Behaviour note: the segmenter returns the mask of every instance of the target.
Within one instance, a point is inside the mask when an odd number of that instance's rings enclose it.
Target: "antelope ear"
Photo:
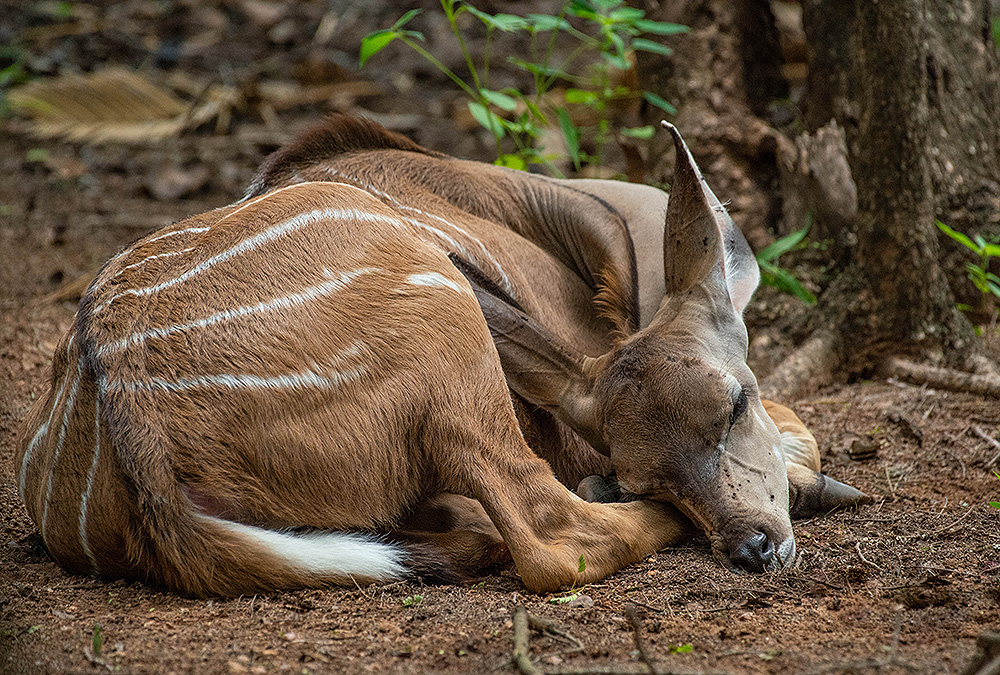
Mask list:
[[[475,266],[454,254],[450,254],[451,260],[472,286],[496,346],[508,386],[526,400],[547,410],[569,426],[598,451],[606,454],[610,452],[603,438],[603,412],[593,391],[594,373],[599,371],[599,360],[579,354],[530,317],[505,293]]]
[[[666,287],[667,294],[685,292],[695,285],[708,281],[724,286],[736,311],[741,315],[760,281],[759,266],[744,236],[732,220],[725,208],[706,183],[688,147],[675,127],[664,121],[661,123],[672,135],[677,155],[674,177],[669,200],[664,240],[664,252]]]
[[[848,485],[797,464],[786,464],[789,487],[790,514],[792,518],[807,518],[826,513],[837,508],[872,502],[868,495]]]

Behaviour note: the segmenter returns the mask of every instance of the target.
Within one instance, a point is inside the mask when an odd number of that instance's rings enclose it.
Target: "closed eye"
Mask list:
[[[748,409],[748,399],[745,391],[741,386],[739,393],[733,401],[733,409],[730,420],[730,427],[732,427],[735,423]]]

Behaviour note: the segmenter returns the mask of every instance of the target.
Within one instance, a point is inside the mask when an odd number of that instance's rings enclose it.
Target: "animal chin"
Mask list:
[[[777,556],[783,568],[787,568],[793,565],[797,555],[796,544],[794,536],[790,536],[777,547]]]

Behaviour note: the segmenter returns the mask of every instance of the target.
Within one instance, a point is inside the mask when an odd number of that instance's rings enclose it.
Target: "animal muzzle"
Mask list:
[[[789,537],[779,542],[763,532],[754,532],[744,539],[728,556],[729,565],[739,571],[754,573],[762,573],[766,571],[778,569],[790,565],[795,556],[795,544],[794,537]]]

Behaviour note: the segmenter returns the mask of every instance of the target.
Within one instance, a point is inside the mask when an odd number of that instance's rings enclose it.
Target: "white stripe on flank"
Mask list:
[[[140,246],[173,236],[190,233],[199,233],[209,231],[211,227],[196,227],[179,230],[176,230],[168,232],[145,241],[140,241],[133,246],[117,254],[113,259],[118,259],[133,252]],[[258,197],[231,212],[215,223],[216,224],[223,222],[224,220],[263,199],[274,195],[292,186],[286,186],[286,187]],[[245,201],[246,197],[235,203],[238,204]]]
[[[151,329],[143,333],[137,333],[123,339],[104,345],[97,350],[97,356],[100,357],[141,344],[150,339],[167,337],[172,334],[193,329],[204,328],[237,318],[265,312],[299,307],[311,301],[346,289],[358,277],[378,271],[378,268],[366,267],[336,275],[324,268],[324,275],[327,281],[307,288],[302,291],[256,304],[222,311],[204,318],[160,328]]]
[[[391,203],[399,209],[409,211],[438,221],[449,227],[477,245],[487,259],[500,275],[503,287],[508,293],[513,294],[513,290],[506,274],[495,258],[479,240],[463,229],[449,221],[437,215],[401,203],[390,195],[368,184],[346,175],[331,167],[327,166],[326,171],[332,175],[356,181],[372,194],[382,198]],[[419,221],[407,218],[407,222],[423,229],[428,230],[446,240],[456,248],[456,252],[471,260],[471,256],[456,241],[439,230]]]
[[[148,240],[139,242],[137,245],[129,249],[118,256],[134,251],[139,246],[145,245],[157,241],[174,236],[193,233],[199,233],[208,231],[210,227],[195,227],[178,230],[174,230],[157,236]]]
[[[334,356],[329,363],[324,365],[314,364],[314,368],[303,372],[279,375],[265,376],[249,374],[216,374],[170,380],[155,378],[142,382],[109,381],[105,385],[110,389],[123,389],[129,391],[151,391],[157,389],[172,392],[180,392],[196,389],[216,387],[234,390],[246,389],[257,390],[335,389],[360,377],[367,371],[362,363],[348,367],[341,365],[360,356],[365,349],[364,343],[356,341],[351,345]]]
[[[298,571],[319,577],[334,578],[362,577],[379,581],[387,581],[402,578],[407,574],[406,560],[407,554],[400,546],[380,541],[374,537],[362,534],[342,532],[321,532],[295,533],[275,531],[241,524],[214,517],[198,514],[198,518],[204,519],[219,527],[235,534],[274,555]]]
[[[259,202],[272,197],[286,190],[302,185],[300,182],[299,184],[289,185],[257,197],[236,209],[219,220],[215,224],[217,225],[223,222],[229,218],[236,215],[245,209]]]
[[[421,286],[448,288],[457,292],[467,294],[471,294],[470,289],[462,286],[452,280],[437,272],[427,272],[423,273],[417,273],[409,275],[406,280],[409,284]]]
[[[32,455],[38,443],[47,432],[53,419],[55,411],[64,393],[69,379],[65,372],[59,393],[53,401],[49,416],[46,422],[41,425],[32,439],[28,447],[22,460],[19,479],[19,490],[22,501],[26,503],[26,472]],[[75,337],[75,334],[70,336],[67,346],[67,359],[69,358],[70,348]]]
[[[270,227],[242,241],[238,244],[205,260],[179,276],[152,286],[136,289],[130,289],[111,297],[93,310],[91,314],[96,314],[106,308],[114,301],[127,295],[146,296],[180,284],[222,262],[256,249],[262,245],[279,239],[286,235],[316,222],[341,218],[352,219],[370,223],[387,224],[402,228],[402,222],[398,219],[351,209],[328,208],[315,210],[299,214],[279,224]]]
[[[123,267],[109,279],[113,279],[117,277],[127,270],[140,266],[149,260],[180,255],[194,250],[193,246],[177,251],[173,251],[165,253],[150,255],[135,263]]]
[[[335,389],[361,376],[365,372],[361,367],[341,370],[332,370],[322,374],[309,370],[299,373],[274,376],[261,376],[249,374],[221,374],[179,379],[175,381],[170,381],[160,378],[152,378],[147,382],[121,383],[132,391],[159,389],[175,392],[212,387],[219,387],[233,390],[242,389],[288,390],[308,388]],[[113,389],[118,383],[109,383]]]
[[[40,530],[43,541],[47,546],[46,534],[47,516],[49,509],[53,484],[60,454],[64,444],[70,414],[73,408],[82,372],[82,359],[78,357],[76,375],[67,397],[57,442],[51,462]]]
[[[88,504],[100,456],[100,398],[95,396],[95,447],[91,465],[88,472],[85,489],[81,497],[79,523],[79,536],[82,547],[90,562],[94,572],[98,572],[99,568],[88,542],[86,531],[86,524]]]

